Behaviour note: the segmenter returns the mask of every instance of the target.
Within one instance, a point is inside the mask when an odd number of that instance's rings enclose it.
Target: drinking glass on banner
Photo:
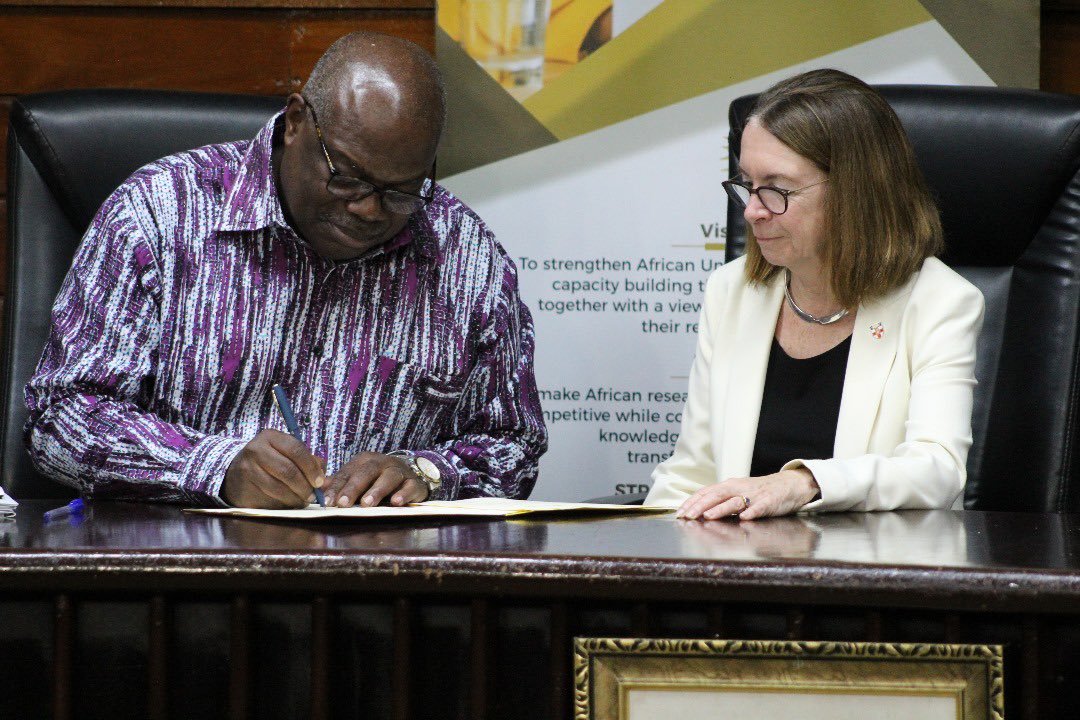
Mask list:
[[[461,41],[467,53],[474,59],[515,98],[520,101],[539,90],[543,84],[545,42],[550,9],[550,0],[461,0]]]

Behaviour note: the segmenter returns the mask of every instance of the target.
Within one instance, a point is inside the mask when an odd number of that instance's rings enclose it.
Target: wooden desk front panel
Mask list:
[[[668,517],[549,521],[308,526],[188,515],[170,507],[95,502],[84,522],[43,524],[40,513],[54,503],[31,501],[20,506],[17,524],[0,525],[0,649],[9,695],[0,695],[0,717],[176,717],[569,718],[572,709],[570,645],[574,636],[692,637],[1002,644],[1006,653],[1006,712],[1011,719],[1074,717],[1080,713],[1080,517],[978,513],[878,513],[780,519],[747,525],[680,523]]]
[[[574,636],[669,637],[915,642],[962,642],[1005,645],[1006,718],[1074,718],[1080,705],[1080,625],[1074,616],[990,614],[901,609],[723,602],[699,604],[493,598],[480,586],[474,598],[393,597],[344,595],[308,596],[175,594],[106,596],[73,592],[48,598],[7,595],[1,603],[0,653],[8,695],[0,698],[0,715],[6,718],[228,717],[277,718],[502,718],[517,720],[570,718],[572,706],[571,642]]]

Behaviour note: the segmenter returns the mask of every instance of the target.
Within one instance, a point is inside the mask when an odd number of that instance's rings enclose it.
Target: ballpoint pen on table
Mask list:
[[[284,420],[290,434],[295,438],[302,443],[304,442],[296,419],[284,390],[280,385],[275,384],[272,389],[275,400]],[[321,507],[325,507],[325,496],[320,488],[314,488],[314,492],[316,500]]]
[[[43,518],[46,523],[52,521],[72,515],[82,513],[85,507],[83,499],[75,499],[66,505],[48,511],[43,514]]]

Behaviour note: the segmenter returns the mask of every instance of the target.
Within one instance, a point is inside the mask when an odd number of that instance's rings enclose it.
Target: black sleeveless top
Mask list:
[[[847,337],[843,342],[819,355],[804,359],[790,358],[774,337],[770,353],[750,473],[754,477],[775,473],[792,459],[827,459],[832,457],[851,337]]]

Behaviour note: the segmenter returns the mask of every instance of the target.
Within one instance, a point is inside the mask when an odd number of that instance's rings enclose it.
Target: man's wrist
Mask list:
[[[247,439],[225,436],[207,435],[197,442],[183,461],[179,470],[181,491],[188,495],[188,501],[201,505],[211,504],[226,508],[231,506],[222,494],[226,474],[239,453],[247,443]]]
[[[419,454],[406,450],[398,450],[387,453],[388,456],[400,458],[406,463],[416,479],[426,487],[428,492],[426,499],[431,499],[439,489],[442,481],[441,472],[436,464],[429,459]]]

